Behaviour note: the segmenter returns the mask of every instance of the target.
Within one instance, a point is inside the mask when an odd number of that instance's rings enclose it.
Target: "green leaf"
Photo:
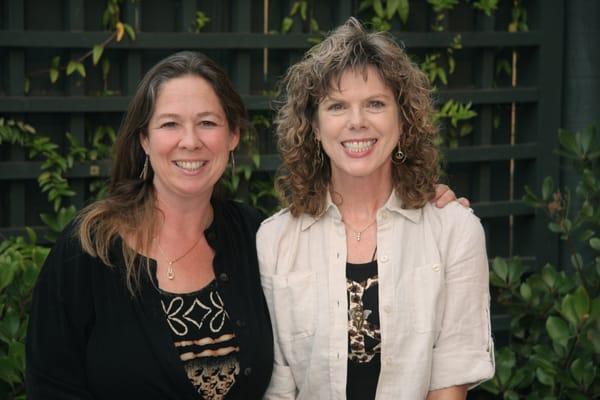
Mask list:
[[[84,78],[86,77],[86,73],[84,65],[81,63],[77,63],[75,67],[80,76],[81,76]]]
[[[25,227],[25,229],[29,242],[29,243],[33,244],[37,243],[37,235],[35,231],[33,229],[29,227]]]
[[[125,30],[125,31],[131,40],[133,41],[136,39],[136,35],[134,30],[131,26],[131,25],[124,23],[123,26]]]
[[[72,60],[68,63],[66,70],[66,75],[69,76],[76,70],[77,66],[77,62]]]
[[[373,8],[375,12],[378,17],[383,18],[385,17],[385,12],[383,8],[381,0],[374,0],[373,7]]]
[[[399,0],[398,5],[398,13],[403,24],[406,24],[408,20],[409,12],[410,11],[409,0]]]
[[[532,290],[530,286],[526,283],[522,283],[520,289],[520,293],[524,300],[527,302],[532,298]]]
[[[583,382],[584,375],[585,371],[585,364],[582,360],[578,358],[573,361],[570,367],[570,370],[571,374],[576,381],[580,384],[584,383]]]
[[[557,275],[558,275],[556,271],[552,265],[548,264],[546,264],[542,269],[542,273],[541,277],[544,283],[551,289],[555,287],[556,279],[557,281]]]
[[[6,356],[0,356],[0,375],[1,379],[9,384],[15,384],[18,382],[22,381],[22,379],[17,372],[17,369],[14,364],[13,360]]]
[[[508,390],[504,392],[503,397],[504,400],[519,400],[519,394],[512,390]]]
[[[293,19],[289,17],[285,17],[282,21],[282,25],[281,29],[282,33],[286,33],[290,30],[293,25]]]
[[[553,193],[553,188],[554,186],[552,177],[549,176],[544,179],[542,187],[542,198],[545,202],[551,199],[552,191]]]
[[[50,68],[49,72],[49,76],[51,83],[55,83],[59,78],[59,70],[55,68]]]
[[[15,272],[16,266],[12,265],[8,263],[0,263],[0,294],[3,289],[7,287],[12,283],[15,276]]]
[[[573,301],[573,306],[579,320],[583,321],[589,317],[590,309],[590,299],[588,294],[584,287],[580,285],[575,291],[572,295]]]
[[[12,338],[16,338],[17,333],[19,329],[20,323],[20,319],[17,313],[13,311],[7,312],[4,318],[0,323],[0,330],[5,337]]]
[[[544,369],[539,368],[537,369],[536,370],[536,377],[538,381],[547,386],[554,386],[554,377],[543,370]],[[547,397],[544,399],[548,399]]]
[[[503,387],[509,380],[512,375],[512,371],[516,364],[516,358],[514,353],[509,348],[505,347],[500,349],[496,352],[496,376]]]
[[[93,61],[93,65],[96,66],[98,63],[101,57],[104,50],[104,46],[100,45],[95,45],[93,48],[93,58],[92,56]]]
[[[258,153],[253,153],[251,157],[253,164],[255,168],[259,168],[260,166],[261,155]]]
[[[589,239],[589,244],[594,250],[599,251],[600,251],[600,238],[596,237]]]
[[[579,323],[579,319],[575,308],[573,295],[567,294],[563,299],[560,306],[560,313],[572,326],[577,327]]]
[[[562,318],[555,316],[549,316],[546,322],[546,328],[548,333],[552,340],[558,343],[562,344],[566,344],[569,338],[570,334],[569,328],[566,322]]]
[[[52,58],[51,63],[51,67],[54,68],[58,69],[60,65],[60,56],[56,56]]]
[[[495,274],[504,282],[508,281],[507,280],[508,274],[508,266],[505,260],[501,258],[497,257],[493,261],[492,265],[492,269]]]
[[[301,4],[301,2],[300,1],[296,1],[292,6],[289,16],[293,16],[299,11]]]
[[[307,17],[307,2],[302,0],[300,9],[301,19],[304,21],[306,21]]]
[[[392,19],[398,8],[399,4],[399,0],[387,0],[386,15],[388,20]]]

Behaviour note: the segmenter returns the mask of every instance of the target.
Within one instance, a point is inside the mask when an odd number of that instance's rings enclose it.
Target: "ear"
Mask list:
[[[138,136],[139,134],[139,139],[140,143],[146,154],[149,154],[150,150],[149,148],[149,144],[148,135],[146,134],[144,134],[144,132],[140,130]]]
[[[320,133],[317,121],[315,119],[311,124],[312,130],[314,135],[316,139],[320,141],[321,140]]]
[[[231,131],[230,136],[229,151],[233,151],[238,146],[240,139],[240,131],[239,127],[238,127]]]

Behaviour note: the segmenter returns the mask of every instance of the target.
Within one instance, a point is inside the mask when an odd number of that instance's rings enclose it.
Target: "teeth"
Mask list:
[[[356,153],[363,152],[371,148],[376,141],[375,139],[371,139],[373,140],[361,141],[350,141],[342,142],[342,145],[351,152]]]
[[[176,161],[175,164],[179,167],[183,169],[193,171],[198,169],[202,167],[206,162],[207,161]]]

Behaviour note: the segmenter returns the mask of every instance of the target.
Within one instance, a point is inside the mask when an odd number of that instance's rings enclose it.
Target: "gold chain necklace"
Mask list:
[[[199,237],[189,249],[182,255],[170,261],[169,262],[169,258],[161,247],[159,238],[155,236],[155,240],[160,253],[165,260],[166,258],[168,264],[167,269],[167,278],[172,281],[175,277],[173,266],[173,264],[179,261],[189,254],[196,246],[199,242],[201,237]]]
[[[356,241],[360,241],[362,233],[363,233],[376,222],[376,218],[365,227],[361,230],[356,230],[350,226],[347,222],[342,219],[345,225],[350,231],[352,236]]]

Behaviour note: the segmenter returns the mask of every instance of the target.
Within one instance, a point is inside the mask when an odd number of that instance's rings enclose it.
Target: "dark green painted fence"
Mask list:
[[[154,63],[166,55],[180,49],[195,49],[203,51],[226,68],[252,113],[270,110],[270,97],[262,95],[273,90],[275,82],[289,64],[300,57],[314,35],[304,34],[298,22],[289,34],[263,34],[264,0],[180,1],[146,0],[122,3],[123,20],[135,28],[138,38],[110,44],[104,52],[113,65],[108,87],[118,92],[116,96],[100,97],[93,95],[100,87],[100,72],[87,64],[88,78],[83,80],[75,74],[52,85],[46,75],[31,77],[31,91],[24,93],[25,79],[34,71],[48,67],[53,56],[59,54],[63,60],[79,57],[110,34],[102,30],[101,17],[105,2],[101,0],[0,0],[1,19],[0,24],[0,116],[26,121],[65,147],[64,132],[69,131],[83,144],[90,126],[104,124],[117,127],[131,95],[144,72]],[[468,196],[487,229],[489,256],[519,254],[539,264],[558,260],[558,242],[545,228],[545,221],[520,201],[524,184],[538,189],[544,176],[559,177],[559,163],[553,151],[557,146],[557,131],[561,124],[561,88],[563,44],[563,0],[527,1],[529,32],[506,33],[512,1],[500,1],[500,10],[491,18],[463,3],[448,15],[448,32],[432,33],[427,30],[433,16],[424,0],[413,1],[408,29],[398,30],[399,22],[391,29],[406,46],[409,53],[424,54],[428,49],[445,49],[459,32],[463,48],[455,52],[457,71],[437,94],[440,102],[450,98],[473,103],[478,114],[474,132],[455,149],[445,151],[449,184],[461,195]],[[42,162],[28,161],[21,147],[3,144],[0,149],[0,234],[5,236],[21,232],[24,226],[42,227],[38,214],[50,208],[35,182]],[[314,15],[322,29],[327,30],[341,23],[357,9],[359,1],[313,2]],[[94,176],[107,176],[110,162],[103,160],[76,165],[68,174],[78,195],[72,201],[79,206],[85,204],[87,180]],[[518,83],[516,87],[495,77],[499,57],[510,53],[514,49],[518,51]],[[278,29],[293,2],[269,0],[269,30]],[[262,132],[262,169],[272,171],[279,164],[269,132]],[[212,19],[201,33],[190,32],[198,8]],[[516,108],[516,137],[513,144],[509,140],[511,104]],[[495,328],[506,329],[507,320],[499,315],[495,317]],[[267,76],[263,72],[263,48],[269,51]],[[511,196],[511,175],[514,189]]]

